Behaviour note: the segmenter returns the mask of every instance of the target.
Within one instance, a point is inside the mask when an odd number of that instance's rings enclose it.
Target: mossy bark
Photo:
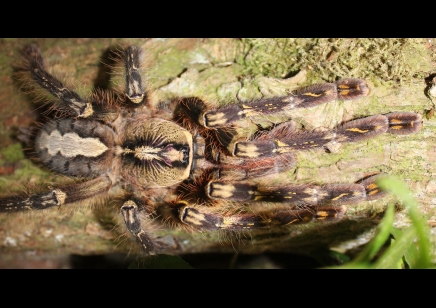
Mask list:
[[[302,61],[290,64],[283,54],[271,52],[270,58],[256,57],[255,51],[261,49],[259,41],[228,39],[160,39],[138,40],[108,39],[0,39],[0,46],[0,194],[24,189],[41,188],[70,180],[51,173],[25,156],[16,136],[19,128],[27,126],[38,119],[38,111],[26,95],[20,92],[12,77],[12,64],[20,49],[27,43],[37,42],[54,70],[77,83],[84,93],[93,87],[112,86],[112,81],[106,78],[107,67],[101,64],[109,50],[128,44],[139,44],[145,49],[150,63],[148,79],[158,101],[181,95],[206,97],[217,104],[286,93],[308,83],[332,81],[333,72],[344,72],[344,59],[338,59],[338,43],[333,44],[332,53],[324,51],[329,41],[314,41],[314,47],[302,52],[304,46],[295,45],[295,61],[305,54],[312,59],[321,57],[319,62]],[[416,134],[405,136],[383,135],[373,140],[344,145],[336,154],[314,151],[297,154],[298,166],[275,180],[282,181],[328,183],[352,183],[372,173],[385,172],[403,180],[415,195],[424,214],[433,213],[436,203],[436,126],[432,113],[435,105],[427,94],[430,80],[436,72],[434,49],[431,41],[415,39],[401,42],[407,45],[403,66],[410,70],[382,70],[395,60],[378,56],[377,61],[371,58],[370,48],[364,54],[361,75],[357,69],[349,69],[350,76],[335,77],[365,77],[371,88],[370,96],[354,101],[339,101],[297,112],[254,121],[265,126],[291,117],[306,129],[325,127],[332,128],[341,123],[355,118],[394,111],[413,111],[424,115],[423,129]],[[70,254],[97,254],[137,252],[135,244],[122,235],[123,231],[117,227],[119,217],[117,206],[110,202],[96,207],[83,206],[75,210],[54,208],[37,213],[0,214],[0,267],[7,267],[15,258],[57,259]],[[280,252],[313,255],[322,250],[334,249],[351,255],[370,239],[388,203],[395,200],[389,197],[382,200],[362,203],[349,207],[346,219],[333,223],[320,223],[233,235],[218,233],[193,234],[175,230],[161,230],[160,234],[174,239],[177,254],[216,252],[235,252],[252,254],[264,252]],[[409,223],[399,202],[395,225],[402,228]],[[435,225],[436,218],[432,214],[428,224]],[[318,64],[324,61],[328,75]],[[263,44],[274,44],[274,40],[265,40]],[[350,49],[351,60],[356,55]],[[374,65],[373,75],[368,65]],[[334,61],[342,65],[335,68]],[[363,53],[361,49],[356,48],[355,52]]]

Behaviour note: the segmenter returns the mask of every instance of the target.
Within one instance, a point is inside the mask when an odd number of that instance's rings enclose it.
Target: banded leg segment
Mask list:
[[[393,112],[385,115],[388,118],[389,124],[388,132],[392,134],[401,135],[405,135],[414,133],[419,131],[422,127],[422,116],[419,114],[408,112]]]
[[[47,192],[31,196],[15,196],[3,198],[0,198],[0,212],[14,212],[30,210],[41,210],[55,206],[59,206],[91,198],[97,195],[108,192],[107,191],[113,185],[109,178],[104,176],[88,181],[76,184],[69,185],[54,189]]]
[[[140,211],[143,210],[137,206],[141,204],[131,200],[127,200],[121,208],[121,214],[124,220],[126,226],[130,233],[135,237],[136,241],[142,249],[147,255],[154,255],[158,253],[166,246],[157,241],[153,237],[153,236],[146,232],[142,222],[144,219],[141,215]]]
[[[125,90],[125,94],[129,99],[129,100],[135,104],[141,104],[144,100],[146,96],[144,81],[140,71],[141,65],[142,52],[143,52],[141,48],[134,46],[129,46],[124,53],[125,75],[125,79],[126,85]]]
[[[64,84],[46,71],[43,58],[39,49],[34,43],[26,47],[23,51],[24,61],[21,67],[21,69],[30,73],[32,79],[40,86],[56,97],[65,104],[72,113],[73,116],[84,118],[91,116],[94,112],[93,108],[91,103],[87,102],[83,99],[75,92],[64,86]]]
[[[296,164],[296,160],[293,153],[288,152],[269,157],[243,159],[236,157],[225,157],[220,163],[218,171],[218,175],[216,178],[223,180],[229,180],[238,181],[263,177],[272,174],[276,174],[287,171],[294,167]]]
[[[361,79],[353,78],[347,78],[334,83],[316,84],[298,90],[294,93],[286,96],[267,98],[262,99],[221,108],[215,110],[203,112],[199,115],[198,122],[206,128],[214,128],[225,127],[241,119],[257,115],[272,114],[287,110],[291,110],[297,108],[306,108],[316,106],[337,99],[347,100],[359,98],[368,95],[369,89],[365,81]]]

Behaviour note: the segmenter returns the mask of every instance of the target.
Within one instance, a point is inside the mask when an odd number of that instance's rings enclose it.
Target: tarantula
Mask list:
[[[377,174],[353,184],[298,184],[288,183],[274,184],[266,178],[291,169],[297,163],[293,152],[321,148],[328,152],[337,150],[342,143],[357,142],[386,133],[404,135],[420,131],[422,124],[421,115],[411,112],[395,112],[353,120],[330,130],[298,130],[292,120],[262,128],[250,136],[239,135],[238,130],[239,121],[257,116],[288,112],[298,108],[309,108],[335,100],[354,100],[368,95],[369,89],[364,79],[348,78],[334,82],[312,85],[297,90],[285,96],[265,98],[218,107],[197,97],[182,97],[167,102],[153,103],[143,75],[142,48],[128,46],[119,53],[125,77],[125,87],[123,91],[112,89],[95,91],[85,100],[48,72],[39,48],[34,44],[24,48],[17,72],[57,99],[51,107],[59,116],[41,125],[31,140],[35,156],[46,166],[55,172],[76,178],[75,184],[60,186],[36,195],[14,195],[0,198],[0,212],[38,210],[75,203],[97,197],[111,196],[121,188],[124,201],[119,211],[126,227],[146,255],[158,254],[168,248],[154,233],[150,222],[158,217],[170,226],[184,226],[193,230],[220,230],[239,231],[300,223],[324,219],[340,219],[346,212],[348,204],[381,198],[384,194],[376,184]]]

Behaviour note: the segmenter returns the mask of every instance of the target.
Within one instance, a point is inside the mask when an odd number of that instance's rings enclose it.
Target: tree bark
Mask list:
[[[332,128],[351,119],[396,111],[413,111],[423,115],[423,129],[419,132],[408,136],[383,135],[371,140],[343,145],[337,153],[326,153],[320,150],[297,153],[297,167],[274,180],[304,183],[353,183],[370,174],[383,172],[397,177],[406,183],[418,201],[420,210],[425,214],[430,214],[429,225],[436,226],[434,213],[436,201],[436,155],[435,122],[433,116],[434,104],[428,92],[432,78],[436,74],[435,59],[432,42],[416,39],[409,45],[416,49],[412,54],[413,66],[418,72],[398,82],[386,76],[370,75],[340,76],[336,77],[365,77],[371,89],[369,96],[355,101],[335,101],[316,107],[278,116],[254,119],[261,127],[290,117],[305,129]],[[94,87],[110,87],[114,85],[107,77],[108,68],[100,62],[107,62],[111,50],[127,43],[143,46],[150,64],[148,79],[157,100],[161,101],[178,96],[201,96],[217,104],[231,103],[266,96],[285,94],[301,86],[311,83],[332,81],[315,65],[323,62],[340,61],[331,53],[320,52],[319,56],[325,57],[317,63],[304,63],[281,78],[262,75],[250,67],[253,53],[248,41],[232,39],[160,39],[138,40],[96,39],[39,39],[34,41],[40,46],[50,67],[87,93]],[[107,202],[99,205],[45,210],[40,212],[9,214],[0,214],[0,267],[68,267],[65,257],[74,254],[83,255],[139,253],[136,244],[124,235],[124,229],[117,226],[120,221],[118,203]],[[333,250],[353,256],[369,241],[389,202],[397,202],[395,226],[402,228],[410,224],[401,203],[389,196],[381,200],[360,203],[349,207],[345,219],[331,223],[315,223],[241,234],[209,233],[191,233],[180,230],[161,229],[160,235],[172,241],[177,255],[208,253],[225,253],[256,254],[267,252],[291,253],[314,257],[318,252]],[[41,189],[71,180],[52,173],[26,156],[17,138],[18,130],[38,120],[39,112],[26,94],[22,93],[13,79],[13,63],[21,48],[33,40],[15,39],[0,39],[0,46],[0,180],[0,195],[22,190]],[[386,57],[380,66],[387,65],[394,60]],[[372,62],[367,55],[362,61]]]

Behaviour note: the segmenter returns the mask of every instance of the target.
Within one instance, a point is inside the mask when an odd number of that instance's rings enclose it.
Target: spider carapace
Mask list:
[[[54,112],[63,116],[47,120],[29,139],[35,157],[53,171],[77,179],[73,184],[52,188],[41,194],[4,196],[0,200],[0,212],[35,210],[63,206],[98,197],[110,197],[121,188],[123,201],[120,212],[127,229],[146,254],[157,254],[168,248],[154,233],[150,222],[157,218],[170,227],[184,226],[197,231],[223,230],[236,231],[268,228],[320,219],[340,219],[346,212],[346,205],[383,196],[376,182],[379,175],[370,176],[354,184],[296,184],[289,182],[274,184],[267,177],[288,171],[297,164],[293,152],[321,148],[327,151],[336,151],[341,144],[360,141],[386,133],[405,135],[419,131],[422,125],[421,115],[411,112],[395,112],[353,120],[330,130],[299,130],[291,120],[262,129],[250,136],[238,135],[238,122],[258,116],[289,112],[298,108],[309,108],[335,100],[360,99],[370,92],[365,80],[354,78],[341,79],[336,82],[311,85],[284,96],[263,98],[219,107],[196,97],[176,98],[167,104],[153,103],[143,75],[142,50],[131,45],[118,53],[125,77],[124,90],[95,90],[88,98],[83,98],[48,72],[39,48],[33,44],[23,49],[21,62],[16,67],[17,74],[26,84],[46,92],[56,98],[51,107]],[[156,197],[157,190],[167,192],[161,197]],[[169,113],[168,106],[174,107]]]

